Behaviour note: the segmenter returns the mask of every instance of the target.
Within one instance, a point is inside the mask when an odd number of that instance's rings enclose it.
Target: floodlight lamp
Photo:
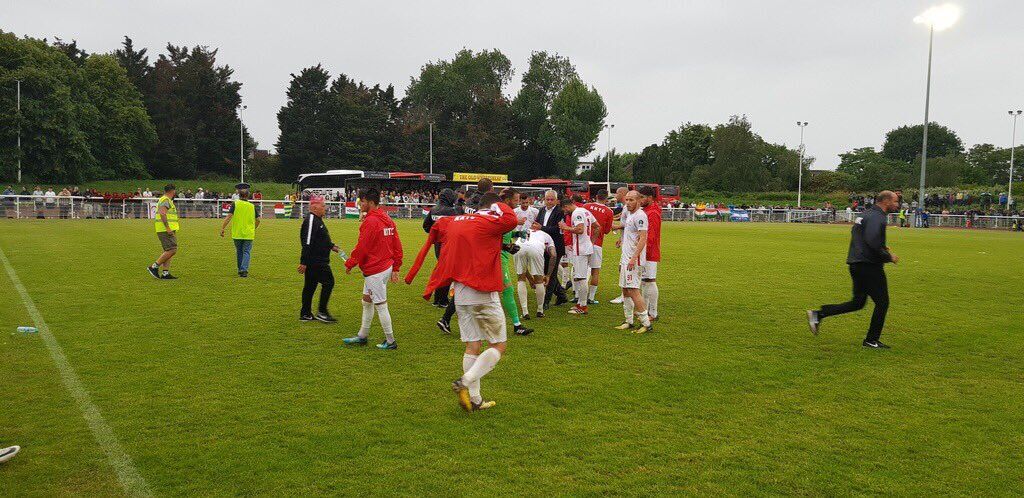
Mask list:
[[[921,14],[914,18],[915,23],[927,25],[937,31],[941,31],[950,27],[959,19],[961,12],[960,7],[950,3],[945,4],[929,8]]]

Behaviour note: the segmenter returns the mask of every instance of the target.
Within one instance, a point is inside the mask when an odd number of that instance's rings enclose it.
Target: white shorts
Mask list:
[[[456,305],[461,341],[466,342],[486,341],[491,344],[502,343],[507,341],[505,316],[500,302],[472,305]]]
[[[590,269],[601,269],[603,262],[603,247],[595,245],[593,249],[593,253],[590,258]]]
[[[590,274],[591,262],[593,255],[587,255],[583,256],[575,256],[572,258],[573,272],[573,278],[577,280],[588,278]]]
[[[531,251],[524,248],[514,255],[515,270],[517,275],[521,275],[526,274],[540,276],[544,275],[544,260],[543,253]]]
[[[369,295],[373,304],[380,304],[387,301],[387,285],[393,272],[393,268],[389,268],[382,272],[364,277],[363,295]]]
[[[641,281],[640,274],[641,265],[634,265],[633,270],[628,270],[626,264],[621,264],[620,267],[619,286],[624,289],[639,289]]]
[[[647,279],[656,279],[657,276],[658,262],[652,261],[645,261],[642,266],[643,268],[641,274],[642,278]]]

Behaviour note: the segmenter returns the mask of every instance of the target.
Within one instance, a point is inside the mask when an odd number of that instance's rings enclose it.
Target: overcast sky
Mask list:
[[[834,169],[840,153],[859,146],[880,146],[889,128],[923,121],[928,29],[911,21],[916,14],[942,1],[896,0],[739,1],[473,1],[346,2],[340,1],[99,1],[7,0],[0,16],[0,29],[37,37],[76,39],[87,52],[114,51],[126,34],[154,56],[168,43],[218,47],[218,62],[233,67],[247,108],[243,119],[262,148],[272,148],[278,136],[276,113],[284,103],[290,74],[320,62],[334,75],[341,72],[368,83],[394,84],[400,95],[425,61],[451,58],[458,49],[499,49],[511,59],[517,74],[507,93],[516,93],[531,50],[545,50],[569,57],[584,80],[598,89],[608,106],[613,146],[621,151],[639,151],[685,121],[719,124],[733,114],[746,114],[763,138],[796,147],[800,140],[796,120],[806,121],[807,154],[817,157],[816,168]],[[1024,0],[962,0],[963,17],[957,25],[936,35],[930,118],[953,128],[968,145],[986,142],[1008,147],[1011,133],[1007,109],[1024,108]],[[598,149],[606,148],[607,135],[602,135]]]

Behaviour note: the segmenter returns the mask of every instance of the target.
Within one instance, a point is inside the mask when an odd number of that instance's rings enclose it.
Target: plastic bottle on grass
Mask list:
[[[17,327],[18,332],[29,334],[37,333],[38,331],[39,330],[35,327],[31,326],[21,326]]]

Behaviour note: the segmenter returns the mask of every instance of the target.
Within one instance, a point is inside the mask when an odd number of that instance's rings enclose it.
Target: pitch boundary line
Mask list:
[[[19,294],[25,307],[37,328],[58,371],[63,385],[74,399],[95,439],[99,443],[107,457],[108,463],[114,468],[119,482],[126,492],[132,496],[153,496],[150,488],[142,476],[91,398],[66,356],[61,346],[50,330],[1,247],[0,258],[12,283]]]

